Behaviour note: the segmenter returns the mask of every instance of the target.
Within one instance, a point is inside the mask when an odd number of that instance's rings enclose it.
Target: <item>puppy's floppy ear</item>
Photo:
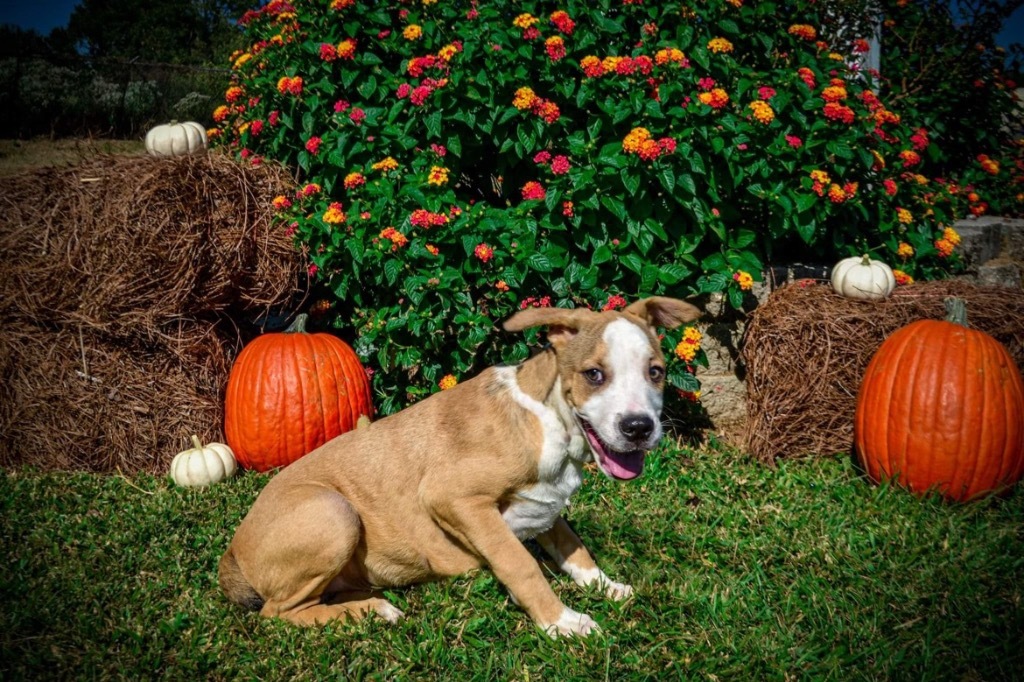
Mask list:
[[[514,332],[540,326],[548,327],[547,337],[550,342],[557,347],[570,340],[587,321],[591,320],[598,315],[590,310],[544,307],[540,308],[528,308],[516,313],[503,323],[504,330]]]
[[[625,308],[625,312],[636,316],[647,321],[650,326],[669,329],[674,329],[701,316],[701,311],[693,305],[681,300],[658,296],[639,300]]]

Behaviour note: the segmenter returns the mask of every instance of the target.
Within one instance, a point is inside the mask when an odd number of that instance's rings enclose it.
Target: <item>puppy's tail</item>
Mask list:
[[[219,566],[219,585],[228,598],[232,601],[251,611],[258,611],[264,606],[264,600],[246,580],[243,575],[231,548],[230,547],[221,559]]]

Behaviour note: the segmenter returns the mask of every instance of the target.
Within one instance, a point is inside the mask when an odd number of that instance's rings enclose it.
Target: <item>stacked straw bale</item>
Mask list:
[[[881,302],[856,301],[839,296],[827,285],[800,282],[778,289],[754,311],[745,332],[742,352],[746,367],[748,420],[745,449],[769,464],[782,457],[826,456],[851,452],[857,392],[870,359],[887,336],[903,326],[920,319],[944,319],[944,299],[952,295],[966,300],[969,326],[992,335],[1007,348],[1019,368],[1024,368],[1024,292],[1016,289],[976,285],[959,279],[919,283],[897,289],[891,297]]]
[[[4,254],[0,275],[0,373],[0,466],[31,465],[46,469],[161,473],[193,433],[205,440],[222,440],[222,397],[231,362],[244,340],[257,333],[256,319],[295,303],[304,285],[301,258],[288,237],[272,221],[270,199],[288,190],[288,178],[275,167],[246,168],[217,153],[164,159],[101,156],[70,168],[46,169],[0,180],[0,250]]]

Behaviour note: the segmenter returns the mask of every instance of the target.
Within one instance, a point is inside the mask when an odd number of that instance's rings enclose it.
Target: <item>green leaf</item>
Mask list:
[[[797,222],[796,229],[800,237],[808,244],[813,244],[815,240],[816,226],[816,222],[813,218],[805,222]]]
[[[605,206],[620,222],[626,222],[627,213],[624,203],[617,198],[609,195],[603,195],[601,198],[601,204]]]
[[[729,34],[736,35],[740,33],[740,30],[735,21],[728,19],[718,19],[716,23],[717,28],[723,32]]]
[[[835,141],[833,141],[826,144],[826,150],[839,157],[844,159],[849,160],[854,158],[854,153],[851,147],[846,143]]]
[[[660,182],[667,192],[671,193],[674,189],[676,185],[676,178],[675,174],[671,168],[667,167],[661,169],[657,175]]]
[[[519,143],[522,145],[524,155],[532,151],[534,147],[535,141],[534,137],[530,131],[524,126],[520,126],[517,131]]]
[[[462,145],[460,137],[455,135],[449,137],[446,144],[446,148],[453,154],[458,157],[462,157]]]
[[[707,172],[702,156],[698,153],[687,155],[687,161],[690,165],[690,169],[695,173],[699,175],[705,175]]]
[[[659,268],[650,264],[645,264],[642,269],[641,274],[641,291],[652,291],[659,277]]]
[[[682,372],[669,374],[668,379],[669,383],[674,387],[683,391],[693,393],[701,389],[700,380],[693,374],[689,372]]]
[[[629,253],[622,256],[620,259],[623,265],[635,273],[640,274],[644,266],[644,261],[637,254]]]
[[[634,240],[637,246],[643,255],[648,255],[654,243],[654,237],[651,232],[639,226],[639,228],[634,235]]]
[[[436,111],[428,115],[424,121],[428,136],[432,138],[439,138],[441,133],[442,115],[440,111]]]
[[[700,278],[698,281],[698,290],[702,293],[710,293],[724,291],[731,280],[729,276],[724,273],[716,272]]]
[[[525,259],[525,263],[533,270],[539,272],[549,272],[553,270],[552,262],[548,256],[541,252],[535,252]]]
[[[600,11],[593,11],[591,16],[599,28],[610,33],[621,33],[624,29],[618,23],[608,18]]]
[[[644,221],[644,225],[648,231],[650,231],[654,236],[663,241],[668,241],[668,235],[660,221],[653,218],[649,218]]]
[[[745,248],[751,244],[756,240],[756,234],[754,231],[744,228],[740,228],[735,234],[731,244],[732,248],[739,249]]]
[[[366,79],[357,89],[357,90],[363,98],[369,98],[373,95],[377,85],[376,77],[371,74]]]
[[[596,248],[591,259],[591,263],[596,266],[606,262],[612,259],[614,254],[612,250],[608,245],[603,244]]]
[[[733,287],[728,290],[728,297],[730,304],[734,309],[739,310],[743,307],[744,294],[742,290],[737,287]]]
[[[728,267],[724,255],[720,253],[712,253],[701,261],[701,266],[703,269],[708,271],[723,270]]]
[[[691,275],[692,271],[684,266],[676,263],[671,263],[660,266],[658,278],[663,284],[669,285],[673,285],[687,278]]]
[[[799,214],[811,209],[816,203],[819,197],[813,194],[796,194],[795,197],[797,210]]]
[[[582,272],[582,266],[577,262],[571,260],[565,269],[565,277],[567,282],[571,285],[577,284],[581,278]]]
[[[402,263],[396,259],[387,259],[384,264],[384,270],[385,276],[389,285],[394,285],[402,270]]]
[[[624,186],[631,196],[635,196],[640,186],[641,182],[640,178],[636,175],[632,174],[628,168],[623,168],[620,175]]]
[[[677,178],[678,184],[691,196],[695,196],[697,192],[696,184],[692,175],[688,173],[682,173]]]

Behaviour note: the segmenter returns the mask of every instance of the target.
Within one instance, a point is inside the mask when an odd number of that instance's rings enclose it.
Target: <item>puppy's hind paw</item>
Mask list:
[[[380,600],[372,606],[372,611],[388,623],[395,624],[400,620],[405,617],[405,613],[385,600]]]
[[[585,637],[602,631],[595,621],[587,615],[576,612],[566,607],[557,621],[541,628],[553,639],[566,636],[571,637]]]

